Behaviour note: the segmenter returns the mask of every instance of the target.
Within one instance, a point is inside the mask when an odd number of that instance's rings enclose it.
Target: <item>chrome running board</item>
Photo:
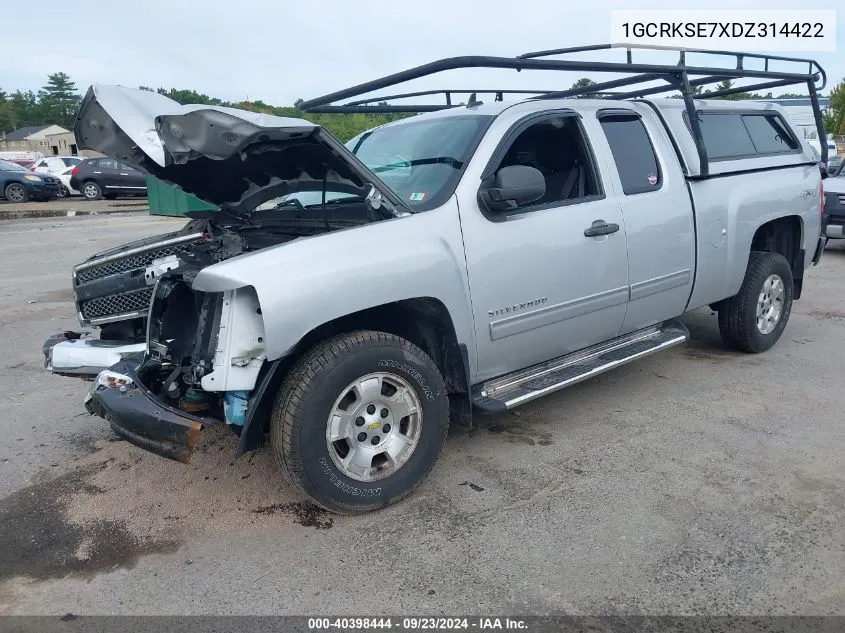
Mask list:
[[[634,332],[617,338],[489,381],[473,389],[473,404],[480,409],[491,412],[507,410],[567,387],[642,357],[685,342],[689,337],[689,332],[683,324],[675,320]]]

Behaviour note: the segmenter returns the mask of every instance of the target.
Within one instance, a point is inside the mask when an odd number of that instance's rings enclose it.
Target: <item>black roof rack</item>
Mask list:
[[[721,97],[748,91],[806,84],[813,108],[816,126],[821,139],[826,138],[817,94],[826,86],[826,74],[819,64],[813,60],[764,54],[632,44],[599,44],[531,52],[514,58],[490,56],[463,56],[442,59],[303,102],[300,107],[305,111],[319,113],[417,113],[438,111],[458,106],[453,99],[456,95],[469,95],[467,99],[470,105],[477,103],[477,95],[490,94],[499,102],[505,94],[520,94],[532,99],[553,99],[584,96],[619,99],[637,98],[679,90],[683,96],[700,161],[702,175],[708,174],[708,162],[695,109],[693,88],[728,80],[747,78],[765,80],[751,85],[737,86],[711,93],[706,97]],[[343,103],[338,102],[450,70],[471,68],[560,71],[564,72],[617,73],[627,76],[578,88],[562,89],[558,86],[544,90],[470,89],[439,89],[369,97]],[[632,56],[634,50],[671,51],[678,53],[677,64],[635,63]],[[558,58],[576,54],[607,50],[625,52],[625,60],[613,62]],[[731,67],[688,65],[688,54],[715,56],[721,60],[730,60]],[[398,104],[391,101],[436,95],[444,97],[442,101],[420,104]],[[794,64],[792,71],[772,69],[773,62]],[[763,69],[746,68],[746,60],[762,60]],[[628,87],[628,92],[607,93],[610,89]],[[821,143],[822,160],[827,161],[826,145]],[[660,86],[649,85],[655,81],[664,81]]]

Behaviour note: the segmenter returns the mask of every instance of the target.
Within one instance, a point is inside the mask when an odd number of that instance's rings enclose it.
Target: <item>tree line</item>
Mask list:
[[[70,129],[82,98],[75,84],[65,72],[49,74],[46,84],[38,91],[16,91],[8,94],[0,86],[0,131],[10,132],[21,127],[54,124]],[[189,89],[155,88],[140,85],[139,89],[157,92],[183,104],[220,105],[287,117],[304,118],[327,129],[344,142],[367,129],[407,116],[403,114],[321,114],[305,113],[300,109],[301,99],[292,106],[275,106],[259,101],[230,102]]]
[[[59,72],[48,75],[44,86],[38,91],[16,91],[8,94],[0,86],[0,131],[8,132],[26,126],[56,124],[70,129],[82,98],[75,84],[66,73]],[[317,114],[303,112],[300,107],[302,100],[298,100],[291,106],[273,106],[260,101],[230,102],[189,89],[140,87],[140,89],[157,92],[183,104],[199,104],[227,106],[286,117],[304,118],[327,129],[344,142],[365,130],[407,116],[406,114],[365,113],[349,114]],[[828,132],[839,135],[845,133],[845,78],[831,90],[829,111],[825,116],[825,126]],[[709,91],[700,86],[694,88],[696,95],[705,99],[708,94],[733,87],[731,80],[725,80]],[[742,92],[721,98],[732,100],[773,98],[771,92],[764,94]],[[571,88],[585,88],[597,83],[588,78],[581,78],[573,84]],[[801,94],[785,93],[778,98],[807,97]]]

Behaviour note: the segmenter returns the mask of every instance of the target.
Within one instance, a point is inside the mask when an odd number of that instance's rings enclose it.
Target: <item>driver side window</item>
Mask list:
[[[576,116],[558,116],[540,120],[523,130],[513,141],[495,171],[514,165],[525,165],[539,170],[545,181],[545,193],[540,199],[518,205],[517,210],[543,206],[551,206],[555,203],[572,204],[601,194],[591,155],[581,126]]]

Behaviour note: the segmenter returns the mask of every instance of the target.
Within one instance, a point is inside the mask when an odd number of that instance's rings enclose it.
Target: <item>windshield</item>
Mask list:
[[[346,145],[353,153],[407,204],[416,210],[430,209],[440,205],[453,193],[465,165],[471,156],[492,118],[488,116],[465,115],[389,125],[362,134],[349,141]]]
[[[27,169],[15,163],[1,159],[0,160],[0,170],[11,171],[28,171]]]

